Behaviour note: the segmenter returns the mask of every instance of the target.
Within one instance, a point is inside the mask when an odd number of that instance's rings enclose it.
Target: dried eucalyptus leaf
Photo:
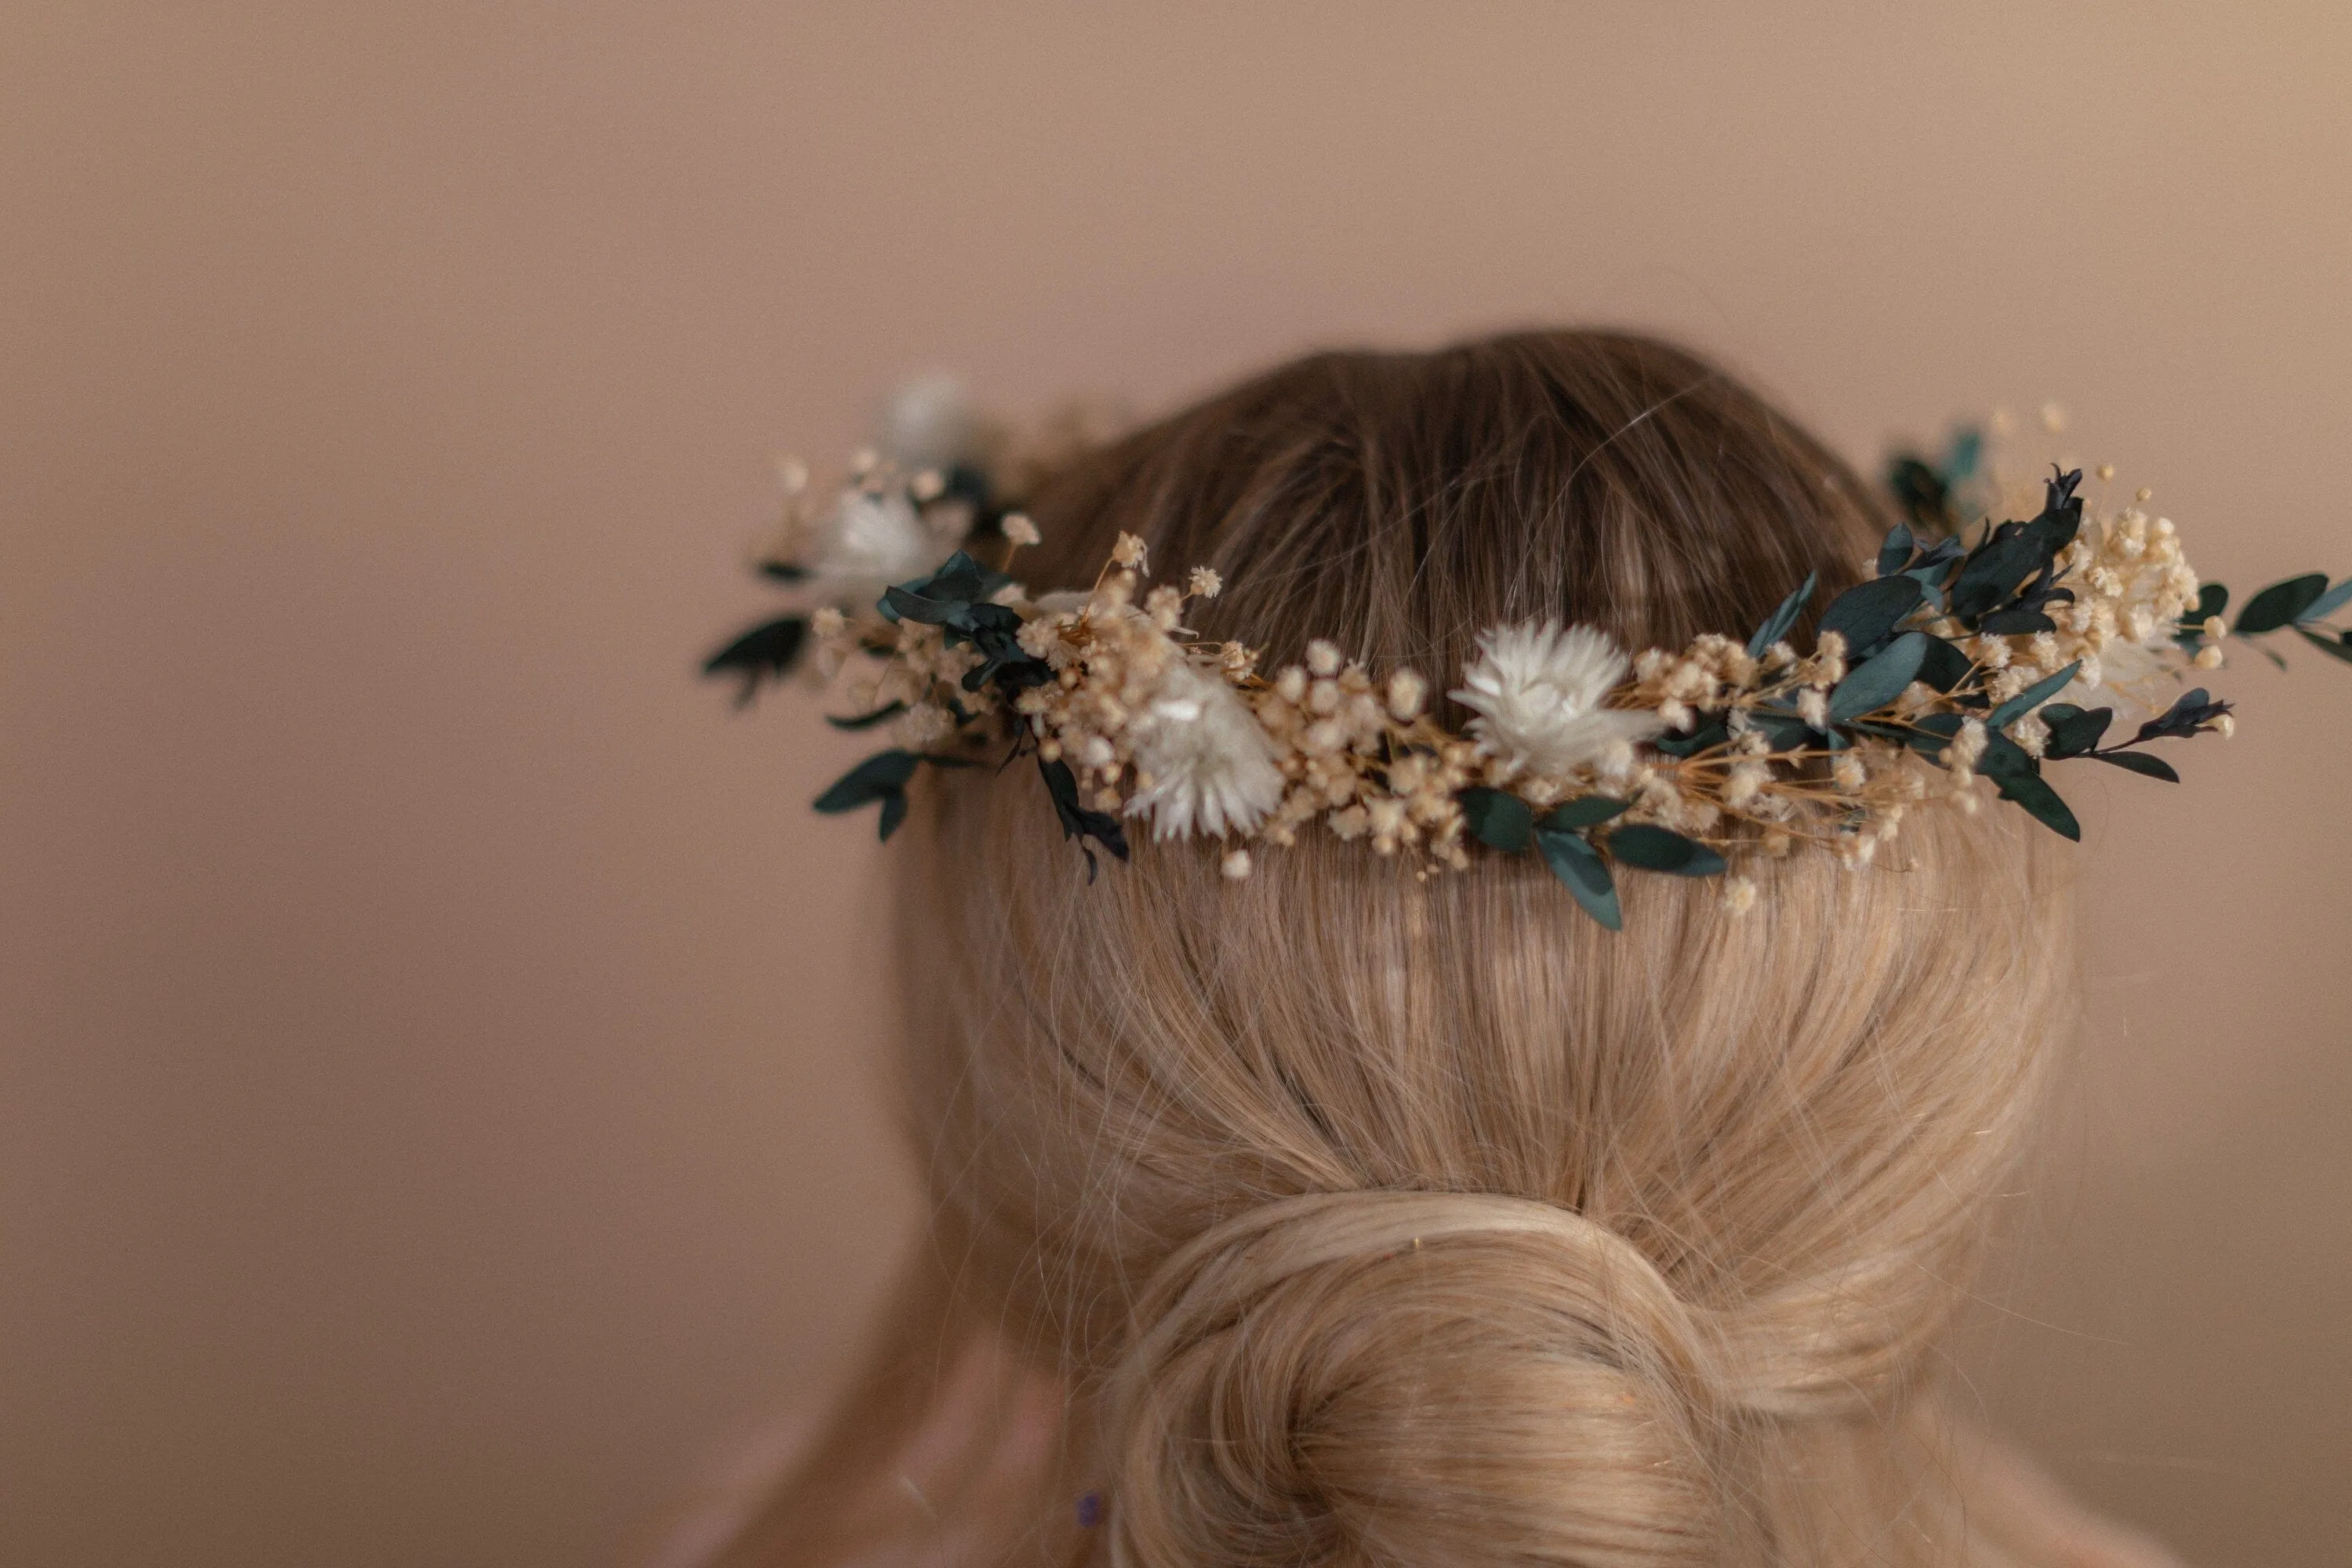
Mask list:
[[[1607,865],[1582,837],[1571,833],[1538,832],[1537,844],[1550,868],[1589,914],[1609,931],[1622,931],[1622,917],[1618,893]]]
[[[1513,854],[1526,848],[1534,826],[1532,810],[1523,799],[1510,793],[1481,786],[1464,789],[1457,797],[1463,810],[1465,821],[1473,835],[1491,847]]]

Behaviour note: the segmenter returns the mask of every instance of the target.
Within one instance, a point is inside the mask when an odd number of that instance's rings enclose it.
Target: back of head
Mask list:
[[[1820,855],[1767,863],[1754,910],[1733,918],[1708,883],[1647,879],[1616,934],[1583,918],[1531,858],[1491,856],[1433,879],[1318,833],[1265,854],[1245,882],[1221,879],[1213,846],[1153,843],[1093,879],[1020,775],[952,778],[917,816],[924,844],[901,858],[909,1107],[962,1314],[995,1325],[1073,1391],[1058,1487],[1101,1492],[1100,1527],[1041,1518],[1028,1549],[1154,1568],[1967,1561],[1965,1542],[1939,1535],[1917,1438],[1937,1342],[1967,1283],[2068,1000],[2063,889],[2025,835],[1992,816],[1933,813],[1861,873]],[[1809,572],[1849,584],[1877,529],[1864,487],[1816,442],[1721,372],[1653,340],[1543,332],[1415,354],[1322,354],[1276,371],[1089,456],[1041,495],[1032,588],[1084,584],[1125,531],[1170,567],[1213,566],[1229,587],[1196,615],[1203,637],[1244,638],[1282,662],[1325,637],[1374,669],[1460,670],[1481,628],[1542,615],[1600,626],[1633,647],[1752,627]]]

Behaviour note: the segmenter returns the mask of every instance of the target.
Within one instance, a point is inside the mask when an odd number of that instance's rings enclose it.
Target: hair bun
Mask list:
[[[1314,1194],[1269,1203],[1213,1228],[1168,1259],[1137,1306],[1138,1332],[1113,1380],[1113,1415],[1123,1436],[1111,1491],[1113,1562],[1124,1568],[1266,1568],[1367,1563],[1475,1568],[1486,1564],[1700,1564],[1719,1555],[1720,1502],[1706,1446],[1717,1425],[1707,1331],[1650,1262],[1621,1235],[1547,1203],[1502,1196],[1380,1191]]]

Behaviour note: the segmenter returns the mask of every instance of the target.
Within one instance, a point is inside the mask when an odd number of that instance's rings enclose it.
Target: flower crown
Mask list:
[[[1826,604],[1808,653],[1790,641],[1818,585],[1811,576],[1743,641],[1724,634],[1629,657],[1599,629],[1540,619],[1486,630],[1450,696],[1473,715],[1457,733],[1431,712],[1431,683],[1410,668],[1377,675],[1330,641],[1309,642],[1303,663],[1264,671],[1256,648],[1198,639],[1183,625],[1188,605],[1221,592],[1213,570],[1149,587],[1145,543],[1122,534],[1091,591],[1030,595],[1005,567],[1039,536],[996,464],[961,449],[922,463],[861,454],[829,506],[808,507],[806,469],[786,464],[786,540],[758,569],[796,595],[799,608],[749,630],[708,658],[706,674],[740,678],[741,702],[806,659],[824,682],[858,662],[844,731],[894,725],[898,744],[856,765],[814,803],[827,814],[878,804],[883,839],[902,822],[915,772],[1033,757],[1066,837],[1126,860],[1129,821],[1148,822],[1154,837],[1238,840],[1221,860],[1226,877],[1251,873],[1251,840],[1286,847],[1316,824],[1430,875],[1466,866],[1476,849],[1538,855],[1594,919],[1619,929],[1618,869],[1724,879],[1723,903],[1738,912],[1756,900],[1748,861],[1820,848],[1861,869],[1919,805],[1979,810],[1979,779],[2070,840],[2080,828],[2044,768],[2080,758],[2178,783],[2151,742],[2232,730],[2231,706],[2198,687],[2164,698],[2189,670],[2218,668],[2226,640],[2286,632],[2352,663],[2352,633],[2325,624],[2352,599],[2352,583],[2306,574],[2264,588],[2227,624],[2228,590],[2197,578],[2169,520],[2146,513],[2147,489],[2108,513],[2086,517],[2081,470],[2051,468],[2027,521],[1991,521],[2013,493],[1977,433],[1962,432],[1941,462],[1898,456],[1888,479],[1900,512],[1865,580]]]

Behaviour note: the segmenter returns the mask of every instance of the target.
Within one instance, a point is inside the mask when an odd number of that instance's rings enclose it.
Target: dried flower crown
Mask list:
[[[787,465],[787,542],[759,569],[800,597],[799,609],[751,629],[709,658],[706,673],[740,678],[742,700],[805,660],[826,680],[860,660],[846,731],[894,724],[898,744],[863,762],[816,799],[821,813],[878,805],[884,839],[902,822],[916,771],[1033,757],[1066,837],[1127,859],[1129,820],[1148,821],[1155,837],[1239,840],[1221,861],[1227,877],[1249,875],[1252,840],[1285,847],[1315,825],[1431,874],[1466,866],[1474,850],[1538,854],[1585,910],[1612,930],[1622,924],[1617,869],[1724,878],[1724,904],[1741,911],[1757,897],[1744,863],[1811,847],[1863,868],[1916,806],[1980,807],[1979,779],[2060,835],[2079,837],[2076,818],[2044,775],[2046,763],[2086,758],[2170,783],[2179,776],[2150,742],[2232,730],[2231,707],[2198,688],[2163,698],[2188,670],[2218,668],[2225,640],[2291,632],[2336,658],[2352,662],[2352,633],[2325,624],[2352,599],[2352,583],[2306,574],[2263,589],[2227,624],[2228,591],[2192,572],[2171,521],[2143,510],[2148,494],[2086,518],[2081,470],[2049,470],[2030,519],[1993,523],[2004,487],[1978,435],[1964,432],[1940,463],[1898,457],[1889,482],[1906,520],[1886,533],[1871,577],[1827,604],[1809,653],[1788,640],[1817,589],[1809,577],[1744,642],[1721,634],[1630,657],[1598,629],[1539,620],[1487,630],[1451,696],[1472,714],[1461,733],[1439,723],[1419,671],[1372,672],[1329,641],[1310,642],[1304,663],[1265,672],[1252,647],[1197,640],[1183,626],[1186,605],[1221,592],[1213,571],[1148,588],[1144,542],[1123,534],[1092,590],[1031,595],[1004,567],[1038,535],[996,464],[977,460],[971,443],[911,440],[919,462],[862,454],[828,507],[808,507],[805,469]]]

